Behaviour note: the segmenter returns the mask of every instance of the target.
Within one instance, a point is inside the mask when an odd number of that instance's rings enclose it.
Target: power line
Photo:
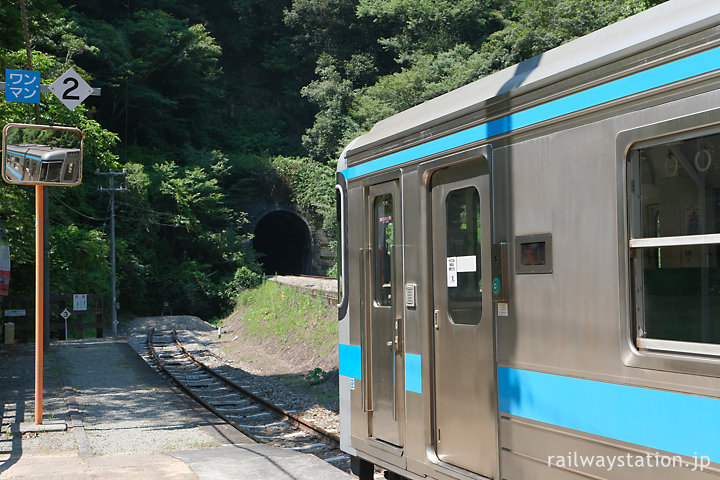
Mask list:
[[[69,205],[58,197],[52,193],[52,189],[50,195],[52,199],[58,202],[73,212],[87,219],[100,222],[104,222],[110,217],[106,216],[105,218],[99,218],[91,216],[77,210]]]
[[[124,215],[116,214],[115,217],[138,222],[142,221],[148,225],[152,225],[168,227],[178,227],[178,225],[174,224],[161,223],[161,222],[133,217]]]
[[[168,212],[162,212],[146,208],[143,208],[136,205],[120,201],[115,202],[119,205],[122,205],[140,211],[148,213],[151,213],[159,215],[174,216],[175,214]]]

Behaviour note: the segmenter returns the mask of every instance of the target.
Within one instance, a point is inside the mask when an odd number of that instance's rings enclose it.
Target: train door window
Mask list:
[[[467,187],[450,192],[446,198],[447,239],[448,305],[450,317],[455,324],[477,324],[481,320],[482,312],[481,242],[481,215],[479,194],[475,187]]]
[[[374,205],[374,233],[375,239],[373,264],[375,273],[374,278],[374,295],[376,304],[380,306],[390,306],[392,301],[391,297],[392,293],[392,247],[394,243],[393,198],[389,193],[375,198]]]
[[[64,178],[65,181],[69,181],[73,179],[74,177],[74,162],[68,162],[66,168]]]
[[[632,297],[638,348],[645,349],[720,354],[720,237],[720,133],[679,137],[659,142],[646,142],[630,151],[628,166],[628,186]]]

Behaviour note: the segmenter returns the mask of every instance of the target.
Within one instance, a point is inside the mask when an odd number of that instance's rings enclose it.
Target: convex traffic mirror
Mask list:
[[[59,186],[76,186],[82,181],[83,137],[81,130],[72,127],[17,124],[8,124],[3,128],[2,143],[2,176],[4,181],[11,184]]]

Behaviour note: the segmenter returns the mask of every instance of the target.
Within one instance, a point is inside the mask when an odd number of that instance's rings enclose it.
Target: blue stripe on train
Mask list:
[[[406,353],[404,358],[405,360],[405,390],[422,394],[422,359],[421,355]]]
[[[22,175],[19,173],[14,169],[8,165],[6,163],[6,171],[8,171],[16,177],[17,177],[18,180],[22,180]]]
[[[352,345],[339,344],[339,373],[340,375],[360,380],[362,379],[362,358],[361,347]],[[417,393],[422,393],[422,371],[421,367],[422,359],[421,355],[405,353],[405,390]]]
[[[19,152],[11,150],[8,149],[7,151],[11,153],[25,157],[31,158],[39,161],[43,161],[44,160],[40,157],[28,154],[23,152]]]
[[[361,347],[352,345],[343,344],[339,344],[339,373],[340,375],[361,380],[362,378],[362,362]]]
[[[353,178],[399,165],[434,154],[506,133],[600,105],[626,97],[714,71],[720,68],[720,46],[712,49],[582,91],[501,118],[364,163],[346,169],[342,172],[347,179]]]
[[[655,450],[693,457],[705,456],[716,462],[720,461],[720,400],[698,396],[556,375],[498,366],[498,385],[499,411],[507,414],[642,446]],[[362,376],[361,346],[340,344],[339,349],[340,375],[360,380]],[[405,354],[406,390],[422,394],[421,355]]]
[[[562,427],[686,456],[706,456],[715,462],[720,462],[720,400],[716,399],[677,393],[502,367],[498,367],[499,410],[504,413]]]

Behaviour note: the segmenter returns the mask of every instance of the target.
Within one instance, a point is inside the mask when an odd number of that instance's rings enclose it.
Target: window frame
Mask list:
[[[344,318],[347,312],[348,300],[347,292],[348,286],[347,244],[347,222],[346,218],[347,212],[347,201],[346,192],[347,188],[344,181],[344,177],[338,174],[337,183],[335,187],[336,195],[336,205],[337,227],[338,231],[336,259],[338,275],[338,299],[336,305],[339,311],[338,320]]]
[[[514,241],[515,258],[518,260],[515,263],[515,272],[518,274],[549,274],[553,272],[552,237],[552,233],[540,233],[528,235],[515,236]],[[529,243],[544,243],[545,247],[545,264],[526,265],[521,262],[523,245]]]
[[[720,345],[694,342],[647,338],[639,336],[638,321],[645,311],[642,302],[643,294],[637,283],[635,264],[640,261],[637,252],[650,248],[720,244],[720,233],[661,237],[643,237],[638,234],[638,225],[640,201],[636,198],[639,190],[633,193],[632,182],[640,178],[637,158],[633,163],[633,155],[638,155],[639,150],[675,141],[686,140],[720,133],[719,108],[704,112],[620,132],[617,136],[616,143],[618,202],[620,269],[620,295],[625,335],[621,342],[623,363],[628,366],[711,376],[718,376],[717,369],[720,364]]]
[[[375,307],[393,307],[395,282],[396,278],[395,265],[396,245],[395,236],[397,232],[395,196],[394,192],[377,192],[372,198],[372,218],[371,267],[372,271],[371,280],[371,297]],[[389,222],[382,222],[383,218],[378,216],[378,202],[385,197],[390,199],[391,216]],[[389,283],[386,287],[382,280],[387,278],[381,274],[386,259],[389,267]],[[393,243],[387,243],[387,224],[391,225]],[[382,232],[383,239],[384,253],[380,254],[379,239]],[[387,295],[383,292],[384,288],[388,288]],[[380,230],[380,224],[385,224],[384,228]]]
[[[486,226],[482,224],[482,198],[481,193],[473,182],[475,178],[471,177],[460,182],[454,182],[453,187],[448,189],[443,197],[443,205],[445,226],[445,250],[444,254],[447,259],[454,258],[475,257],[475,276],[481,287],[476,290],[472,289],[461,289],[459,274],[472,272],[459,270],[457,263],[455,274],[456,282],[454,286],[446,285],[446,305],[449,318],[454,325],[476,326],[482,321],[483,307],[482,268],[483,254],[489,254],[482,251],[483,240],[482,235],[487,233],[482,231]],[[473,239],[477,250],[474,255],[450,256],[450,239],[452,231],[450,227],[450,206],[449,201],[454,194],[469,190],[477,201],[473,204],[464,202],[464,206],[474,206],[476,223],[473,229],[469,229],[477,234]],[[474,306],[474,313],[471,321],[457,321],[464,316],[453,314],[459,307]],[[472,292],[472,297],[464,296],[464,292]],[[468,211],[466,211],[467,219],[471,218]],[[477,236],[479,226],[480,236]]]

